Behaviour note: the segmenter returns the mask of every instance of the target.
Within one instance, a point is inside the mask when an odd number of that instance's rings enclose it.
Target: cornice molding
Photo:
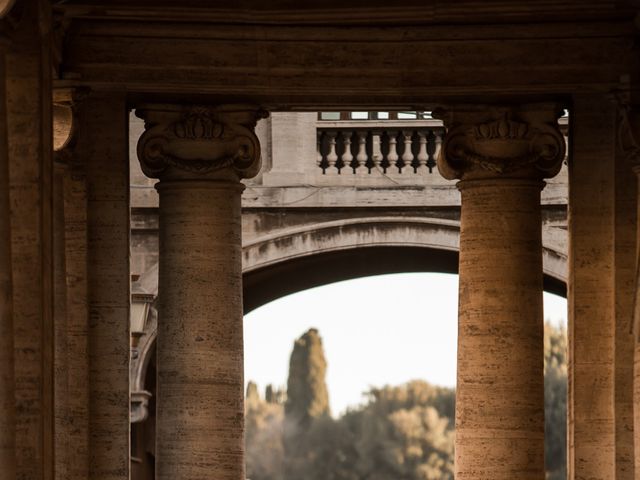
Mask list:
[[[147,3],[105,1],[101,4],[79,0],[60,3],[53,8],[74,17],[97,19],[132,19],[211,22],[229,24],[314,25],[432,24],[477,23],[543,22],[551,19],[555,22],[562,20],[568,21],[613,19],[629,17],[633,7],[608,4],[595,0],[589,0],[578,3],[572,0],[538,0],[535,4],[502,0],[491,0],[481,3],[471,0],[421,2],[414,0],[404,0],[391,6],[386,2],[374,2],[363,0],[352,0],[348,2],[328,1],[307,2],[281,1],[266,3],[258,0],[237,2],[237,7],[221,7],[218,3],[190,1],[179,7],[175,7],[175,2],[157,2],[152,6]]]

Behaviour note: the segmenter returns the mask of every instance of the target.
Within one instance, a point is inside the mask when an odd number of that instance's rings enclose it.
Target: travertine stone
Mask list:
[[[87,178],[88,263],[90,267],[88,282],[89,308],[89,354],[90,370],[89,383],[90,405],[89,429],[90,435],[89,451],[90,480],[127,480],[129,476],[129,320],[130,286],[129,269],[129,216],[128,115],[123,95],[94,95],[82,102],[78,108],[78,119],[82,129],[78,131],[75,154],[86,162]]]
[[[89,476],[89,357],[88,340],[89,322],[87,276],[88,261],[87,256],[87,201],[86,178],[83,165],[77,165],[73,157],[63,179],[64,210],[66,283],[66,314],[67,334],[66,343],[68,354],[67,362],[68,394],[67,404],[69,415],[69,445],[70,451],[68,473],[68,480],[86,480]]]
[[[542,254],[540,192],[544,184],[541,179],[559,172],[564,153],[564,142],[557,126],[558,108],[551,104],[534,104],[515,107],[455,107],[449,110],[436,112],[448,128],[438,166],[445,178],[462,178],[458,185],[462,195],[459,270],[459,311],[456,416],[455,475],[458,480],[539,480],[544,479],[544,448]]]
[[[628,220],[627,229],[634,229],[635,237],[631,238],[631,233],[627,233],[627,241],[624,247],[627,252],[627,257],[633,255],[633,259],[626,258],[626,265],[615,264],[618,270],[621,266],[626,273],[629,268],[635,268],[633,279],[629,288],[634,288],[633,297],[635,301],[628,306],[634,309],[631,314],[633,326],[624,333],[631,332],[633,349],[633,387],[632,398],[627,399],[626,405],[632,404],[624,410],[633,415],[633,423],[631,428],[627,428],[627,435],[632,434],[631,439],[625,437],[626,449],[633,447],[633,466],[636,472],[640,472],[640,407],[634,408],[634,404],[640,406],[640,275],[640,258],[638,254],[640,248],[638,230],[640,226],[637,221],[640,210],[640,203],[637,196],[640,177],[640,115],[637,108],[633,108],[628,102],[621,98],[618,107],[618,148],[616,165],[618,169],[616,179],[624,187],[629,204],[623,218],[634,220],[633,224]],[[618,346],[616,343],[616,400],[619,390]],[[616,446],[617,452],[620,444],[618,438],[618,405],[616,404]],[[634,171],[636,179],[632,179],[629,170]]]
[[[76,140],[74,136],[75,109],[86,92],[73,89],[55,89],[53,96],[53,131],[54,165],[53,198],[54,236],[53,240],[54,256],[54,433],[55,440],[54,480],[87,480],[89,473],[89,441],[88,434],[89,400],[88,315],[86,277],[87,264],[86,185],[85,166],[75,153]]]
[[[608,480],[615,477],[615,413],[614,409],[615,309],[615,204],[615,106],[612,100],[604,96],[575,96],[572,113],[572,147],[569,166],[569,276],[568,292],[569,324],[568,332],[569,346],[568,448],[568,479]]]
[[[14,42],[6,58],[10,195],[11,205],[11,232],[15,362],[17,427],[16,437],[17,469],[16,476],[19,480],[52,479],[54,462],[53,415],[53,296],[52,179],[53,173],[52,150],[52,78],[51,58],[48,54],[50,38],[47,21],[51,4],[34,0],[23,0],[19,6],[19,21],[13,34]]]
[[[159,305],[157,352],[158,372],[157,405],[156,477],[160,480],[197,480],[205,478],[220,480],[244,480],[244,443],[241,233],[241,178],[256,173],[260,164],[260,147],[253,130],[260,114],[259,110],[226,106],[186,108],[149,107],[136,112],[146,120],[147,130],[139,140],[138,153],[144,172],[161,180],[157,187],[160,196],[159,215],[160,232]]]
[[[10,222],[9,171],[7,125],[7,112],[5,78],[5,60],[4,41],[0,31],[0,471],[10,480],[15,479],[15,467],[16,455],[15,446],[16,438],[14,352],[14,337],[12,295],[11,227]]]
[[[54,234],[53,238],[54,260],[54,342],[53,350],[54,370],[54,431],[55,445],[54,468],[54,480],[69,480],[70,442],[70,427],[68,402],[69,398],[69,351],[67,343],[68,330],[67,317],[66,269],[65,252],[65,232],[64,223],[65,219],[63,182],[67,166],[57,161],[54,166],[53,189],[53,224]]]
[[[617,150],[615,158],[615,336],[615,354],[614,359],[615,377],[614,381],[615,389],[615,480],[634,480],[634,410],[633,391],[634,357],[633,314],[636,289],[637,199],[637,180],[632,171],[632,165],[624,157],[624,153]]]
[[[560,171],[565,152],[565,143],[557,122],[563,110],[556,104],[527,104],[516,107],[506,106],[464,106],[448,109],[436,109],[433,113],[434,118],[439,118],[443,120],[447,130],[440,155],[437,160],[440,173],[447,179],[520,178],[540,179],[553,177]]]
[[[163,180],[208,179],[219,178],[228,179],[251,178],[260,170],[260,144],[254,130],[258,120],[267,116],[265,111],[245,105],[226,105],[214,107],[200,106],[185,108],[181,106],[165,105],[142,107],[135,113],[145,120],[145,131],[139,140],[137,150],[143,172],[150,177]]]

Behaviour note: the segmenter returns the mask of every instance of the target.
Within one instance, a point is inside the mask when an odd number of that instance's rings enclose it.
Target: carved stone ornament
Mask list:
[[[15,2],[15,0],[0,0],[0,19],[4,18],[6,16],[13,6]]]
[[[53,91],[53,103],[52,107],[53,119],[53,140],[54,160],[57,164],[66,165],[71,167],[72,175],[76,175],[82,162],[82,158],[77,158],[74,154],[76,139],[76,130],[77,126],[76,115],[77,106],[89,95],[89,90],[85,88],[55,88]]]
[[[514,107],[476,106],[463,106],[435,110],[432,116],[443,120],[447,131],[438,160],[439,172],[448,179],[515,177],[548,178],[554,176],[560,171],[565,154],[565,140],[556,122],[563,111],[554,104],[531,104]]]
[[[260,145],[254,130],[258,120],[267,116],[267,112],[256,108],[243,105],[226,105],[214,107],[202,106],[189,107],[166,105],[139,108],[135,114],[145,120],[145,131],[138,141],[137,151],[143,172],[149,177],[163,179],[206,178],[214,178],[233,174],[239,178],[248,178],[257,174],[260,168]]]

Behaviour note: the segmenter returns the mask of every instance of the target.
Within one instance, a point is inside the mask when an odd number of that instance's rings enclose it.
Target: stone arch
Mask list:
[[[281,296],[315,286],[342,280],[377,274],[425,271],[457,273],[457,260],[459,244],[459,222],[451,219],[395,216],[397,217],[371,217],[322,222],[280,229],[266,235],[258,236],[243,243],[243,272],[245,291],[245,313]],[[549,240],[543,243],[543,267],[545,290],[562,296],[566,295],[566,278],[567,256],[562,247]],[[158,269],[156,264],[146,272],[134,285],[134,289],[146,293],[157,294],[157,281]]]
[[[395,216],[359,218],[308,224],[277,230],[267,235],[255,237],[243,244],[243,272],[245,313],[283,296],[317,286],[343,280],[379,274],[430,271],[456,274],[458,266],[459,222],[451,219]],[[149,314],[145,335],[141,338],[138,355],[131,365],[132,421],[142,421],[146,416],[147,395],[144,391],[146,368],[154,351],[157,323],[157,312],[152,307]],[[566,297],[566,253],[550,240],[543,245],[544,290]],[[157,294],[158,267],[154,265],[134,285],[134,291]]]
[[[285,295],[317,286],[342,280],[378,274],[426,271],[457,273],[459,241],[459,221],[449,219],[395,216],[391,217],[360,218],[326,222],[285,229],[256,238],[243,244],[243,272],[246,313],[268,302]],[[543,249],[543,269],[546,291],[564,296],[566,292],[566,254],[549,240]]]

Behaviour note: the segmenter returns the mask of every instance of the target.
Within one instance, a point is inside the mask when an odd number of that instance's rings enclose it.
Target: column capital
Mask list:
[[[13,6],[15,2],[15,0],[0,0],[0,19],[4,18],[6,16]]]
[[[193,106],[171,105],[151,105],[141,107],[136,110],[136,115],[145,121],[145,131],[138,141],[137,151],[143,172],[148,176],[162,180],[203,179],[236,179],[249,178],[257,174],[260,168],[260,144],[254,130],[258,120],[268,116],[267,112],[257,107],[247,105]]]
[[[53,119],[53,139],[54,159],[57,164],[68,165],[72,163],[73,152],[75,145],[75,137],[77,124],[76,117],[78,105],[89,95],[88,89],[82,88],[55,88],[53,91],[53,103],[52,107]]]
[[[433,113],[434,118],[442,119],[447,130],[440,154],[437,160],[440,173],[447,179],[524,178],[540,179],[553,177],[560,171],[566,150],[564,139],[557,122],[563,111],[559,105],[554,103],[536,103],[512,106],[506,105],[457,105],[436,109]]]
[[[12,11],[16,0],[0,0],[0,51],[8,47],[11,43],[13,33],[17,22],[15,18],[11,18],[16,15]]]

